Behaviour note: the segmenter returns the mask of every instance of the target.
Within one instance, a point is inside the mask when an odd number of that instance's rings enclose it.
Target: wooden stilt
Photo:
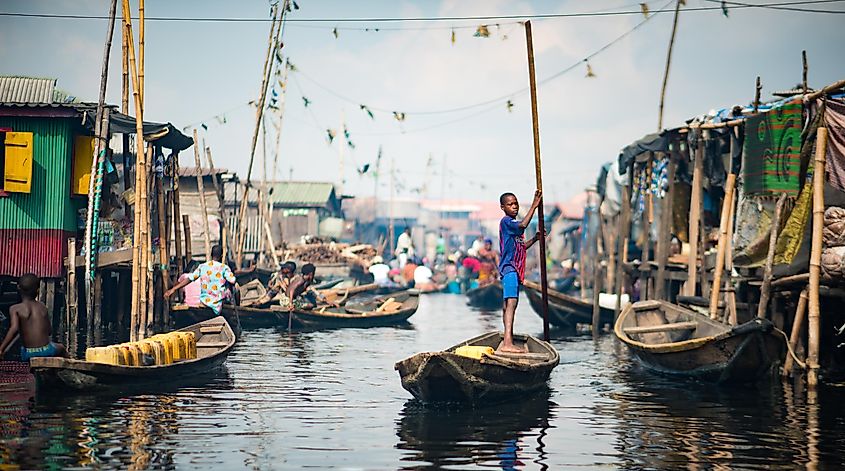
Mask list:
[[[630,199],[627,186],[622,189],[622,195],[620,213],[618,223],[616,257],[618,259],[615,268],[615,287],[616,299],[614,317],[614,322],[621,312],[621,298],[625,291],[625,287],[623,274],[626,261],[624,255],[627,251],[627,247],[628,241],[627,232],[629,224],[628,219],[630,211]],[[629,172],[629,179],[633,176]]]
[[[94,302],[93,311],[93,332],[95,339],[100,337],[102,326],[102,317],[103,295],[102,282],[103,284],[102,274],[102,270],[98,270],[95,274],[93,287],[94,289],[94,294],[93,298]],[[89,346],[91,343],[89,339]]]
[[[688,236],[689,244],[688,267],[687,279],[684,286],[684,294],[688,296],[695,296],[698,276],[697,268],[698,262],[700,209],[702,197],[702,185],[704,153],[703,150],[704,143],[703,139],[699,139],[694,154],[694,165],[689,216],[689,223]]]
[[[172,219],[174,231],[174,237],[175,263],[177,273],[182,273],[185,265],[182,255],[182,229],[181,231],[182,215],[180,209],[180,196],[179,185],[180,181],[179,170],[179,157],[177,152],[172,157],[172,184],[173,188],[172,193],[172,202],[173,212]]]
[[[813,172],[813,208],[811,253],[809,267],[810,280],[809,278],[808,348],[807,363],[808,368],[807,381],[809,388],[815,388],[818,383],[820,337],[820,301],[819,297],[820,275],[821,270],[820,261],[822,250],[822,238],[824,211],[824,196],[825,162],[828,132],[827,128],[820,126],[817,130],[816,148]]]
[[[667,299],[666,286],[666,266],[668,262],[669,250],[671,243],[672,230],[673,208],[674,184],[676,169],[676,165],[673,152],[668,155],[667,172],[667,176],[669,187],[665,197],[661,199],[661,217],[656,252],[657,264],[657,275],[655,283],[655,289],[653,298],[662,300]]]
[[[199,143],[196,129],[193,130],[195,164],[196,168],[198,193],[203,219],[205,254],[207,262],[211,260],[210,230],[208,220],[208,213],[204,189],[204,185],[202,171],[203,167],[200,158]]]
[[[804,288],[800,294],[793,322],[789,340],[790,348],[795,351],[802,333],[806,310],[808,303],[808,293],[807,288]],[[785,379],[790,376],[794,362],[792,356],[787,354],[783,365],[782,376]]]
[[[192,258],[192,239],[190,229],[190,225],[189,218],[187,214],[182,214],[182,222],[185,239],[185,258],[186,266],[190,265]]]
[[[736,175],[732,172],[728,174],[725,186],[725,193],[721,210],[720,216],[719,239],[717,249],[716,263],[713,278],[713,288],[711,292],[709,310],[711,319],[718,319],[718,305],[722,283],[722,275],[725,263],[725,255],[727,251],[729,226],[731,223],[730,219],[736,181]]]
[[[758,305],[757,317],[765,319],[771,292],[772,274],[772,270],[775,253],[778,232],[780,227],[780,221],[786,199],[786,194],[782,194],[778,200],[775,208],[772,220],[772,226],[770,230],[769,245],[764,270],[763,280],[760,292],[760,301]]]

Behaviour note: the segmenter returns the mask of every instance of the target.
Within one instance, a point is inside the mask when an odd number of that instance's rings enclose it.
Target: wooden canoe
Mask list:
[[[237,338],[241,338],[242,328],[238,315],[235,315],[231,305],[224,304],[221,314],[217,314],[211,309],[207,307],[194,307],[183,304],[171,305],[171,317],[177,329],[181,329],[221,316],[226,320]],[[225,309],[228,305],[229,309]]]
[[[549,312],[549,323],[560,328],[569,329],[574,329],[577,323],[592,324],[593,303],[548,288]],[[533,310],[542,318],[543,312],[541,284],[526,280],[523,285],[530,304]],[[614,310],[600,307],[600,324],[613,324]]]
[[[288,327],[290,320],[290,314],[288,310],[284,309],[277,305],[264,308],[237,306],[227,304],[223,306],[222,313],[225,317],[229,318],[236,317],[242,329],[250,329],[272,327]]]
[[[444,402],[462,402],[477,403],[483,401],[492,401],[514,395],[521,395],[544,388],[551,372],[559,364],[559,354],[550,344],[528,335],[514,335],[515,344],[527,347],[527,353],[519,354],[496,353],[484,356],[479,360],[458,355],[454,353],[457,348],[466,345],[498,347],[502,340],[502,332],[490,332],[463,342],[444,351],[420,353],[396,363],[395,368],[399,373],[403,387],[419,400],[429,403]]]
[[[397,309],[380,312],[377,306],[385,301],[379,298],[360,304],[356,304],[351,301],[344,306],[337,308],[319,308],[311,310],[296,310],[292,311],[293,321],[302,326],[316,328],[363,327],[392,326],[405,323],[417,310],[419,302],[419,293],[412,290],[387,296],[402,304]]]
[[[491,310],[498,309],[502,309],[503,303],[503,290],[500,280],[489,284],[468,290],[466,293],[469,305],[483,309]]]
[[[197,358],[178,361],[168,365],[148,366],[124,366],[90,362],[57,357],[34,358],[30,360],[30,366],[35,377],[38,390],[54,390],[58,392],[67,391],[68,388],[75,390],[103,390],[124,388],[129,386],[146,385],[150,386],[167,385],[208,374],[221,366],[234,346],[236,341],[234,333],[224,317],[220,316],[179,330],[194,332],[197,340]]]
[[[772,322],[757,318],[738,326],[731,326],[712,320],[706,315],[663,301],[641,301],[627,306],[621,314],[614,327],[615,335],[629,347],[642,364],[651,370],[668,375],[691,377],[719,383],[732,382],[750,382],[769,375],[781,360],[783,353],[783,339],[774,336]]]

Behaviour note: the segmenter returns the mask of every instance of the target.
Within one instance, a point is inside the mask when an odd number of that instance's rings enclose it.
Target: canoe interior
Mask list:
[[[632,304],[621,316],[618,323],[623,336],[640,343],[651,345],[656,345],[676,343],[694,339],[704,339],[726,334],[732,330],[731,326],[712,320],[708,317],[691,310],[669,303],[653,301],[643,301]],[[657,331],[649,331],[648,327],[660,327],[667,330]]]
[[[465,293],[469,304],[473,306],[488,309],[502,308],[503,292],[501,282],[497,281],[486,285],[471,289]]]
[[[221,364],[236,343],[236,336],[229,325],[221,315],[215,318],[178,330],[193,332],[197,340],[197,359],[176,361],[168,365],[144,366],[132,366],[112,365],[57,357],[35,358],[30,361],[30,365],[41,388],[51,389],[63,385],[77,390],[95,389],[144,383],[156,383],[175,382],[188,377],[207,373]]]

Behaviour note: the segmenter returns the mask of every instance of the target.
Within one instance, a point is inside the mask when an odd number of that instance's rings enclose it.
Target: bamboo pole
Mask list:
[[[90,319],[94,310],[93,301],[92,283],[96,262],[95,234],[97,229],[94,223],[96,218],[95,211],[98,201],[102,179],[102,171],[106,146],[106,134],[108,130],[108,115],[104,121],[104,113],[108,76],[109,60],[116,16],[117,0],[112,0],[110,4],[108,26],[101,67],[100,83],[95,122],[95,141],[89,178],[86,220],[86,227],[84,243],[86,261],[84,279],[85,283],[86,305]]]
[[[205,253],[206,261],[211,261],[210,229],[208,219],[208,214],[205,196],[202,169],[202,165],[200,157],[199,144],[196,127],[193,131],[194,146],[194,150],[197,184],[201,211],[203,218]]]
[[[205,154],[208,166],[210,171],[212,183],[218,200],[219,209],[221,220],[222,233],[221,243],[223,250],[223,260],[226,261],[227,249],[230,244],[228,231],[226,229],[227,222],[226,218],[225,199],[221,184],[218,180],[217,173],[212,157],[211,147],[206,147],[203,141],[203,146],[205,149]]]
[[[141,100],[141,105],[143,108],[145,101],[145,74],[144,70],[145,62],[145,0],[139,0],[139,53],[138,62],[139,66],[138,73],[138,87]]]
[[[728,174],[725,186],[725,194],[722,204],[720,216],[719,237],[717,248],[716,263],[714,270],[712,290],[710,296],[709,312],[711,319],[718,319],[718,304],[720,296],[722,283],[722,275],[725,264],[725,260],[727,251],[729,226],[731,223],[730,217],[733,204],[736,181],[736,176],[732,171]]]
[[[273,68],[270,60],[280,44],[281,25],[285,12],[284,5],[281,9],[280,15],[278,5],[273,5],[271,10],[273,18],[268,39],[268,45],[263,69],[262,70],[262,81],[259,95],[259,99],[256,103],[256,121],[251,143],[251,149],[246,182],[244,189],[244,201],[248,199],[248,194],[251,182],[251,177],[258,137],[260,132],[265,105],[268,81]],[[238,241],[239,243],[236,263],[238,268],[242,266],[245,233],[246,227],[245,221],[246,217],[246,206],[242,205],[241,209]]]
[[[819,297],[820,275],[820,261],[822,250],[822,239],[824,208],[824,196],[825,162],[828,132],[826,127],[818,127],[817,132],[815,159],[813,173],[813,209],[811,253],[809,267],[810,278],[809,280],[808,347],[807,364],[809,369],[807,379],[808,387],[815,388],[818,382],[820,335],[820,302]]]
[[[600,292],[601,266],[599,253],[600,247],[600,242],[602,235],[602,220],[599,209],[600,204],[596,204],[596,214],[598,218],[598,224],[594,244],[596,253],[593,258],[593,272],[592,313],[591,322],[592,330],[592,335],[594,339],[598,337],[600,332],[600,309],[599,300]],[[541,260],[541,264],[545,266],[545,256]]]
[[[755,97],[753,103],[753,113],[757,113],[759,109],[762,88],[760,76],[757,76],[755,86]]]
[[[733,239],[737,201],[734,193],[733,203],[730,209],[727,243],[724,266],[726,270],[729,274],[725,281],[725,286],[724,290],[725,294],[726,318],[726,322],[732,325],[737,325],[737,319],[736,294],[732,279],[733,265]]]
[[[696,296],[697,274],[698,248],[700,213],[700,207],[702,196],[702,181],[704,153],[703,148],[704,143],[703,139],[699,139],[695,150],[692,189],[691,199],[689,213],[689,223],[688,236],[689,244],[688,267],[688,274],[684,289],[685,295],[690,296]]]
[[[808,92],[808,66],[807,55],[806,50],[802,50],[802,89],[805,96]]]
[[[531,21],[526,21],[525,26],[531,101],[532,120],[536,184],[537,190],[541,192],[540,204],[537,210],[538,226],[540,237],[539,243],[540,247],[540,268],[543,311],[544,340],[549,341],[548,291],[546,267],[546,244],[544,214],[542,191],[542,167],[541,162],[537,96],[533,43]],[[595,324],[592,330],[597,331]]]
[[[794,352],[802,333],[808,301],[808,292],[806,286],[800,294],[798,303],[790,335],[789,342],[790,350]],[[794,361],[791,355],[786,355],[782,372],[782,378],[786,379],[791,373]]]
[[[757,312],[757,317],[761,318],[765,318],[771,292],[772,274],[772,270],[777,240],[781,217],[786,200],[786,194],[784,193],[779,198],[776,205],[772,221],[772,226],[770,230],[769,245],[765,264],[763,281],[760,292],[760,299]]]
[[[668,190],[665,196],[662,200],[661,220],[659,222],[659,233],[656,250],[657,265],[657,274],[653,299],[667,299],[666,290],[666,266],[668,262],[669,252],[669,247],[671,243],[671,233],[673,214],[673,208],[674,184],[676,169],[676,164],[672,152],[668,156],[668,161],[667,178],[669,186]]]
[[[177,273],[181,273],[184,266],[182,256],[182,234],[180,226],[182,217],[180,207],[180,195],[179,186],[180,182],[179,167],[179,157],[178,153],[173,153],[172,157],[172,201],[173,211],[172,220],[174,231],[175,263]]]
[[[663,124],[663,115],[665,95],[667,86],[671,62],[672,54],[678,24],[680,5],[685,0],[677,0],[674,14],[673,23],[668,50],[663,80],[661,89],[659,109],[658,126],[658,132],[662,130]]]
[[[169,253],[167,239],[167,226],[165,218],[166,214],[166,208],[165,204],[163,183],[162,181],[163,175],[159,174],[155,176],[155,183],[156,187],[159,239],[159,259],[163,290],[167,291],[170,285],[169,270]]]
[[[68,351],[75,351],[76,343],[76,335],[78,331],[78,294],[76,278],[76,241],[74,237],[67,240],[67,270],[66,293],[66,311],[68,331]]]
[[[151,262],[152,258],[151,249],[151,228],[149,200],[149,180],[150,168],[153,158],[153,145],[148,143],[142,174],[141,195],[140,203],[142,210],[141,239],[142,243],[141,252],[140,297],[139,308],[139,330],[138,334],[139,340],[146,338],[149,331],[148,327],[151,320],[150,309],[152,300],[150,295],[151,279]]]
[[[143,109],[139,92],[138,71],[135,59],[134,43],[132,37],[131,22],[129,0],[122,0],[122,13],[127,35],[129,61],[133,86],[133,94],[136,112],[136,171],[135,186],[136,192],[135,197],[133,241],[133,267],[132,276],[133,286],[132,307],[130,329],[130,340],[137,340],[137,330],[139,323],[140,274],[141,246],[140,228],[141,216],[141,205],[139,192],[142,182],[141,178],[146,171],[143,132]]]
[[[185,250],[186,266],[189,265],[193,257],[192,252],[192,239],[191,235],[189,217],[187,214],[182,214],[182,221],[183,229],[185,237]]]
[[[626,231],[625,231],[627,222],[628,214],[630,210],[630,199],[628,195],[628,187],[627,185],[622,189],[621,210],[618,222],[617,244],[615,257],[617,258],[615,269],[615,287],[616,299],[614,317],[614,323],[621,310],[621,297],[624,292],[623,279],[623,272],[625,261],[623,258],[623,253],[628,242]]]

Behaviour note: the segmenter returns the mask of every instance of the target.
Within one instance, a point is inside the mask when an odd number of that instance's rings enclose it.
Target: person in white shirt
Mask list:
[[[413,257],[414,251],[413,243],[411,237],[411,227],[406,227],[402,234],[398,238],[395,253],[399,261],[399,265],[400,269],[404,267],[410,257]]]
[[[368,272],[372,274],[374,278],[374,283],[383,286],[389,285],[391,282],[389,278],[390,267],[383,263],[382,257],[377,256],[372,259],[372,263],[368,270]]]

